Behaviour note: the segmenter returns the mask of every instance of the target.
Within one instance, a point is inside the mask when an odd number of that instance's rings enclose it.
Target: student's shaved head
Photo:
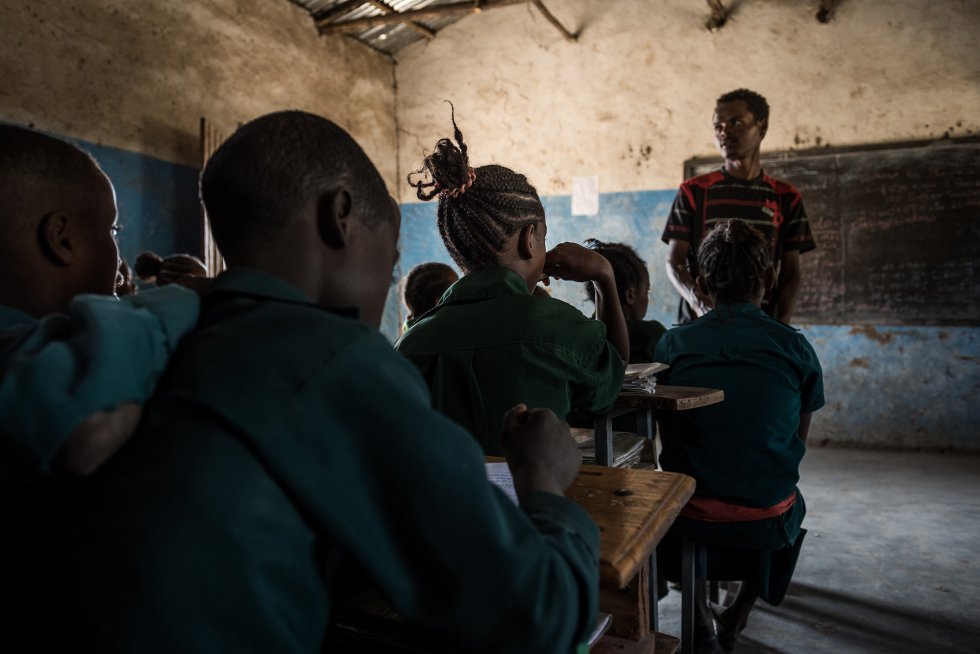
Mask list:
[[[97,181],[103,174],[90,155],[68,142],[31,130],[10,125],[0,125],[0,221],[7,243],[13,231],[34,230],[33,218],[59,208],[65,201],[76,206],[90,203],[99,191]]]
[[[10,125],[0,125],[0,302],[37,316],[66,309],[71,298],[78,293],[112,293],[119,258],[114,237],[116,214],[114,193],[110,182],[90,155],[70,143],[32,130]]]
[[[388,193],[378,171],[361,148],[347,132],[327,119],[300,111],[284,111],[260,117],[239,128],[209,159],[201,176],[201,198],[210,219],[215,239],[225,257],[234,266],[236,260],[275,239],[290,220],[295,218],[317,197],[343,186],[358,194],[358,218],[370,224],[392,216]]]

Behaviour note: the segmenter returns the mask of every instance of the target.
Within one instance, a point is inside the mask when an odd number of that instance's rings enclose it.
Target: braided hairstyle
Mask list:
[[[403,288],[403,300],[410,313],[414,317],[418,317],[436,305],[443,294],[458,278],[456,272],[448,265],[437,262],[427,262],[414,267],[405,278]]]
[[[608,260],[613,270],[618,295],[621,305],[626,306],[626,291],[631,288],[639,289],[645,281],[649,279],[649,272],[645,261],[641,259],[633,248],[623,243],[606,243],[596,239],[592,238],[585,241],[585,247],[597,252]],[[594,285],[591,281],[584,284],[589,300],[595,303],[595,290]]]
[[[772,262],[769,244],[759,231],[739,219],[732,219],[717,225],[703,240],[698,250],[697,259],[705,290],[712,295],[717,303],[739,303],[753,300],[765,283],[765,275]]]
[[[438,197],[438,229],[450,255],[464,273],[497,266],[506,241],[523,227],[545,220],[544,210],[536,191],[525,176],[500,165],[485,165],[474,169],[469,166],[468,147],[455,121],[454,110],[451,103],[454,143],[449,139],[438,140],[433,153],[425,158],[421,167],[407,176],[408,183],[415,188],[418,199],[425,201]]]

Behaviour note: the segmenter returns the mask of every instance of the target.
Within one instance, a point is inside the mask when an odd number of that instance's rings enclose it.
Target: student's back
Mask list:
[[[528,291],[525,281],[517,273],[500,267],[470,273],[453,286],[441,303],[399,340],[397,350],[411,360],[421,371],[432,392],[434,405],[476,436],[487,453],[500,454],[500,435],[505,411],[517,403],[547,407],[563,418],[573,407],[599,410],[612,403],[621,385],[623,365],[617,351],[607,341],[603,324],[585,317],[579,310],[560,300],[536,297]]]
[[[518,401],[550,408],[563,419],[571,408],[601,413],[613,404],[623,381],[623,360],[629,357],[629,342],[610,264],[598,254],[566,242],[549,251],[545,247],[546,224],[544,210],[537,193],[524,176],[497,164],[470,168],[466,145],[453,119],[455,142],[443,138],[417,174],[428,173],[430,182],[412,181],[421,200],[438,199],[439,231],[451,256],[464,273],[435,309],[406,332],[395,347],[420,368],[431,388],[434,405],[468,429],[489,454],[500,455],[499,433],[505,410]],[[600,297],[598,320],[588,320],[575,308],[554,299],[533,297],[532,288],[545,276],[578,281],[594,280]]]
[[[552,414],[516,407],[507,431],[520,508],[487,482],[482,453],[460,428],[432,409],[422,377],[377,332],[396,256],[399,214],[374,166],[345,131],[321,118],[298,111],[261,117],[239,129],[211,158],[202,176],[202,196],[218,243],[232,268],[214,280],[197,331],[182,344],[133,441],[50,520],[26,571],[35,594],[27,602],[50,651],[140,652],[250,651],[310,653],[322,651],[334,601],[351,582],[373,582],[404,615],[442,636],[478,651],[570,651],[591,625],[596,611],[598,530],[581,508],[561,495],[577,469],[574,443]],[[72,543],[58,558],[44,556],[51,543]],[[547,475],[528,469],[522,460],[545,466]]]

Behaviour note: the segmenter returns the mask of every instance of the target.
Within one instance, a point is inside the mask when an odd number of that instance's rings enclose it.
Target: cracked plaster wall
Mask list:
[[[452,100],[474,164],[499,163],[524,171],[543,197],[549,223],[549,243],[593,237],[631,242],[650,265],[653,288],[648,318],[671,324],[677,298],[662,269],[667,248],[658,241],[686,158],[716,155],[709,120],[717,95],[743,85],[765,93],[772,106],[771,126],[763,146],[770,151],[976,135],[980,133],[980,4],[969,0],[842,0],[830,25],[815,21],[816,2],[743,0],[725,28],[713,34],[705,30],[706,3],[687,0],[552,0],[546,4],[569,29],[582,32],[578,43],[568,43],[532,7],[518,6],[469,17],[441,31],[435,40],[405,49],[397,58],[400,172],[412,171],[439,138],[452,136],[446,99]],[[814,416],[813,442],[879,448],[980,450],[980,328],[803,325],[825,368],[828,406]],[[427,259],[451,262],[436,233],[434,203],[418,204],[410,188],[403,185],[402,272]],[[573,175],[599,175],[601,196],[598,216],[571,216],[569,196]],[[554,295],[590,311],[579,285],[557,282]]]

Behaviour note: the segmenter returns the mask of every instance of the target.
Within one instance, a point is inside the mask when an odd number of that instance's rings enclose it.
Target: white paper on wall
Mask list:
[[[598,176],[574,176],[572,182],[572,192],[571,211],[572,215],[596,215],[599,211],[599,183]]]

